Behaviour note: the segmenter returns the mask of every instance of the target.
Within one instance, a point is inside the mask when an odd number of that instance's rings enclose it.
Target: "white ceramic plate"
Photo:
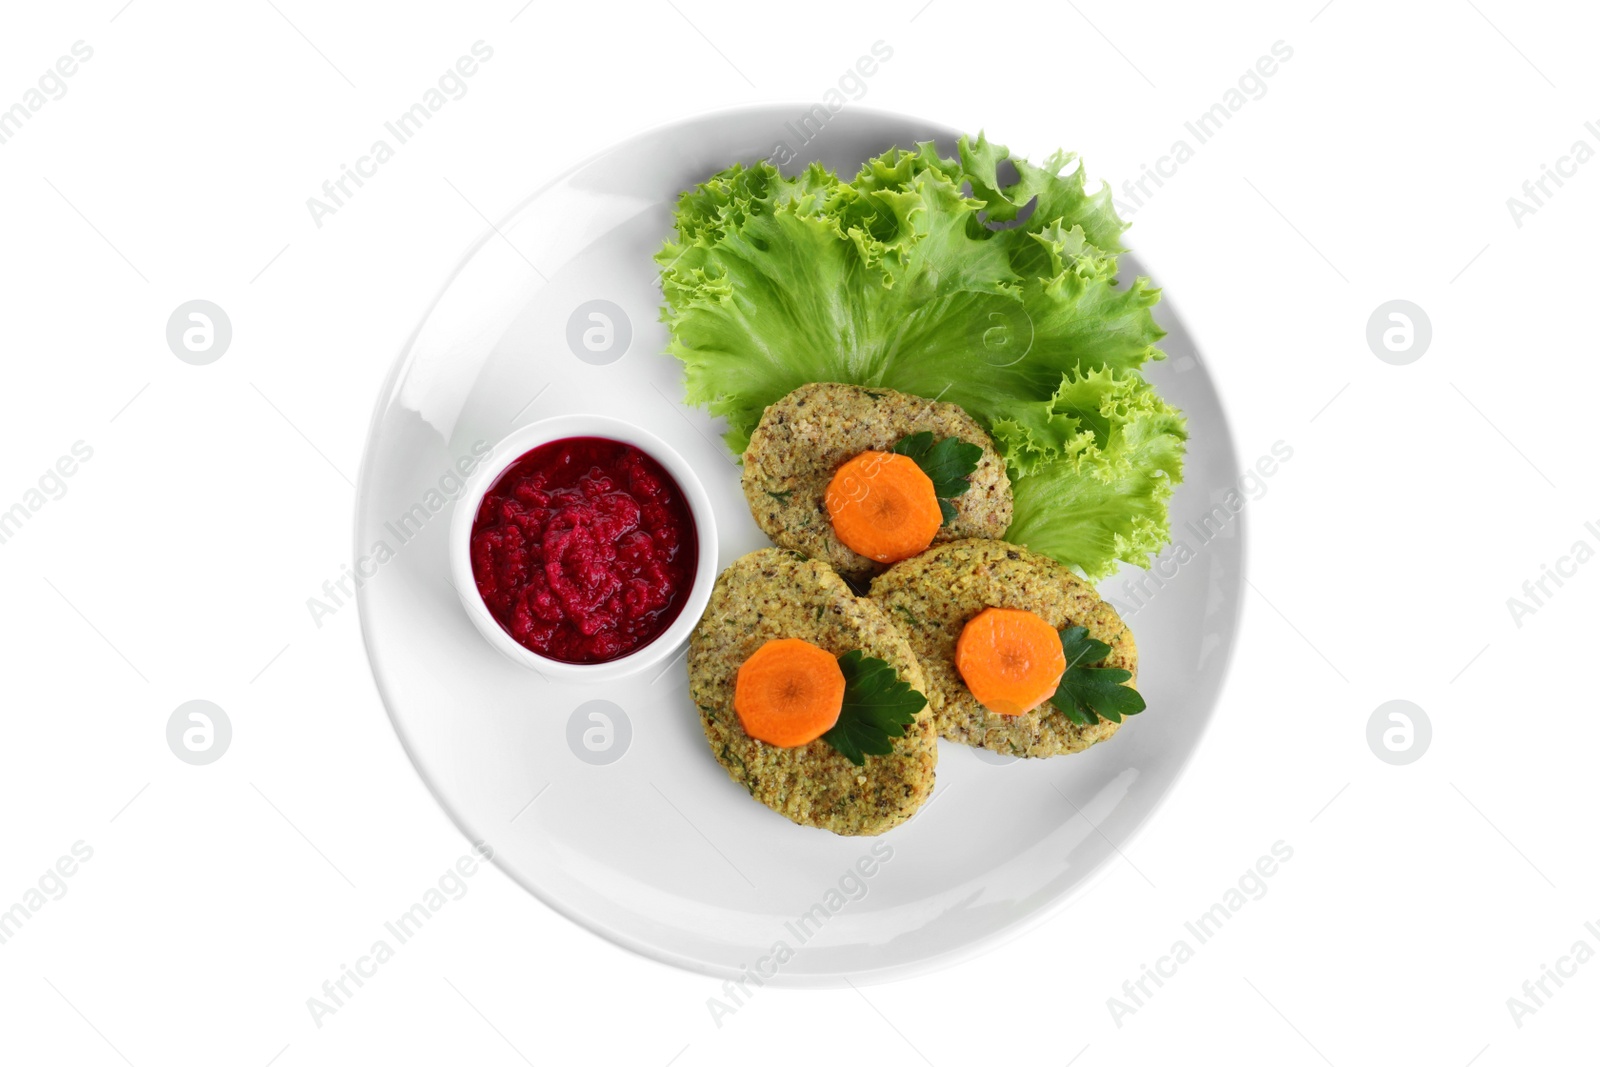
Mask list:
[[[1241,518],[1204,544],[1190,527],[1234,490],[1240,472],[1216,390],[1168,297],[1157,309],[1169,358],[1148,370],[1163,395],[1188,413],[1191,441],[1185,482],[1174,498],[1174,532],[1194,553],[1142,604],[1125,592],[1126,571],[1101,587],[1127,615],[1141,650],[1140,684],[1150,707],[1108,742],[1079,755],[1021,762],[941,742],[936,795],[912,821],[879,838],[844,838],[795,825],[753,801],[713,760],[688,697],[682,650],[661,669],[599,688],[545,681],[491,649],[466,616],[450,583],[447,550],[455,462],[524,423],[564,412],[608,413],[668,440],[700,470],[719,526],[721,565],[765,544],[742,499],[737,468],[705,413],[681,405],[681,370],[666,348],[653,254],[669,231],[676,194],[733,161],[766,158],[783,142],[796,153],[786,172],[814,159],[851,174],[867,156],[932,138],[953,155],[955,130],[904,117],[847,108],[804,145],[796,135],[799,106],[755,108],[711,115],[644,133],[579,165],[520,206],[465,257],[401,356],[380,396],[361,473],[357,507],[356,558],[371,557],[359,598],[365,640],[379,691],[406,750],[440,803],[471,840],[488,842],[500,867],[542,901],[606,938],[660,960],[725,978],[758,970],[769,984],[820,985],[887,979],[955,960],[1025,929],[1081,892],[1145,823],[1172,788],[1211,716],[1235,640],[1243,582]],[[1149,273],[1130,255],[1126,272]]]

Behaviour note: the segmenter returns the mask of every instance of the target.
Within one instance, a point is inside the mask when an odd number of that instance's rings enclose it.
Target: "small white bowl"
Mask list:
[[[527,424],[500,441],[468,481],[456,503],[449,535],[450,565],[454,584],[468,616],[489,643],[507,657],[550,680],[596,683],[629,676],[663,662],[683,644],[706,608],[717,573],[718,540],[710,500],[697,474],[679,452],[652,434],[622,420],[600,415],[568,414]],[[531,450],[548,442],[575,437],[605,438],[635,446],[658,462],[679,485],[695,524],[698,562],[688,597],[677,617],[659,636],[629,654],[605,662],[590,664],[563,662],[539,654],[517,642],[493,616],[478,592],[471,562],[470,543],[474,519],[487,492],[510,466]]]

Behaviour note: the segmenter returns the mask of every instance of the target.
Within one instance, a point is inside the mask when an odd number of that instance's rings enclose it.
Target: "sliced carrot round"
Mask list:
[[[840,467],[829,484],[824,500],[839,541],[859,554],[882,563],[892,563],[918,554],[928,547],[944,521],[932,481],[913,459],[895,453],[868,451],[855,456]]]
[[[736,680],[733,706],[748,736],[783,748],[796,747],[812,742],[834,726],[841,712],[846,682],[836,656],[809,642],[791,637],[767,641],[741,665]]]
[[[1014,716],[1030,711],[1054,695],[1067,666],[1059,633],[1037,614],[1026,610],[988,607],[964,626],[956,646],[955,666],[974,697],[988,709],[1002,715]]]

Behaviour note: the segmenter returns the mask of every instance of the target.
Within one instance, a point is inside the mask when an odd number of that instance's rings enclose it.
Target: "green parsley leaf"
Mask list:
[[[1132,677],[1131,672],[1118,668],[1092,666],[1103,662],[1111,650],[1109,645],[1089,637],[1086,627],[1074,626],[1059,633],[1068,666],[1051,701],[1072,722],[1086,726],[1097,724],[1103,718],[1120,724],[1125,716],[1145,711],[1146,701],[1138,691],[1124,684]]]
[[[787,503],[794,490],[791,489],[782,491],[775,491],[767,490],[765,493],[781,503]]]
[[[847,681],[839,720],[822,738],[854,764],[861,767],[866,755],[886,755],[892,752],[892,738],[904,736],[904,729],[928,703],[926,697],[901,679],[893,667],[884,660],[866,656],[858,648],[839,657],[839,665]]]
[[[952,498],[965,492],[969,485],[968,479],[982,459],[983,448],[955,437],[941,438],[936,443],[932,431],[922,431],[905,436],[893,446],[892,451],[912,459],[933,480],[936,496],[942,499]]]
[[[983,448],[952,436],[935,441],[932,431],[921,431],[904,437],[892,447],[892,451],[912,459],[932,481],[941,511],[942,523],[947,525],[956,518],[957,512],[951,500],[969,489],[969,479],[982,458]]]

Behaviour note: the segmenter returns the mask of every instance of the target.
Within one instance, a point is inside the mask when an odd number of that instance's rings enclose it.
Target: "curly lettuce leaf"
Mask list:
[[[956,403],[988,425],[1016,404],[1046,398],[1071,367],[1135,368],[1162,355],[1154,346],[1162,335],[1149,311],[1160,295],[1143,278],[1118,286],[1115,261],[1123,225],[1112,209],[1108,190],[1088,194],[1081,169],[1059,174],[1072,157],[1058,154],[1040,169],[1017,160],[1018,181],[1003,187],[996,172],[1007,152],[981,139],[961,142],[961,157],[943,160],[930,143],[910,152],[894,149],[870,161],[847,183],[815,163],[790,179],[765,162],[730,167],[679,198],[676,237],[658,252],[671,352],[686,366],[686,399],[726,419],[728,446],[740,454],[765,407],[804,383],[829,381],[886,387]],[[985,221],[1011,223],[1029,202],[1037,204],[1024,222],[994,230]]]
[[[1113,573],[1119,560],[1142,566],[1169,541],[1168,501],[1181,476],[1187,430],[1184,415],[1164,402],[1140,374],[1111,368],[1066,373],[1056,393],[1047,401],[1019,406],[1011,417],[997,421],[992,430],[1013,472],[1014,517],[1005,539],[1079,567],[1089,579],[1097,581]]]
[[[955,158],[941,157],[933,143],[885,152],[845,181],[817,163],[788,178],[768,163],[731,166],[679,197],[675,236],[658,253],[671,353],[686,366],[686,400],[726,420],[728,447],[741,454],[766,407],[801,385],[827,381],[888,388],[959,404],[992,432],[1012,474],[1017,516],[1008,537],[1100,578],[1121,560],[1142,564],[1167,541],[1167,500],[1180,476],[1185,433],[1182,415],[1162,403],[1138,372],[1146,361],[1163,358],[1151,309],[1161,295],[1143,278],[1117,282],[1123,229],[1105,185],[1091,193],[1073,156],[1059,152],[1037,167],[980,137],[960,140]]]

